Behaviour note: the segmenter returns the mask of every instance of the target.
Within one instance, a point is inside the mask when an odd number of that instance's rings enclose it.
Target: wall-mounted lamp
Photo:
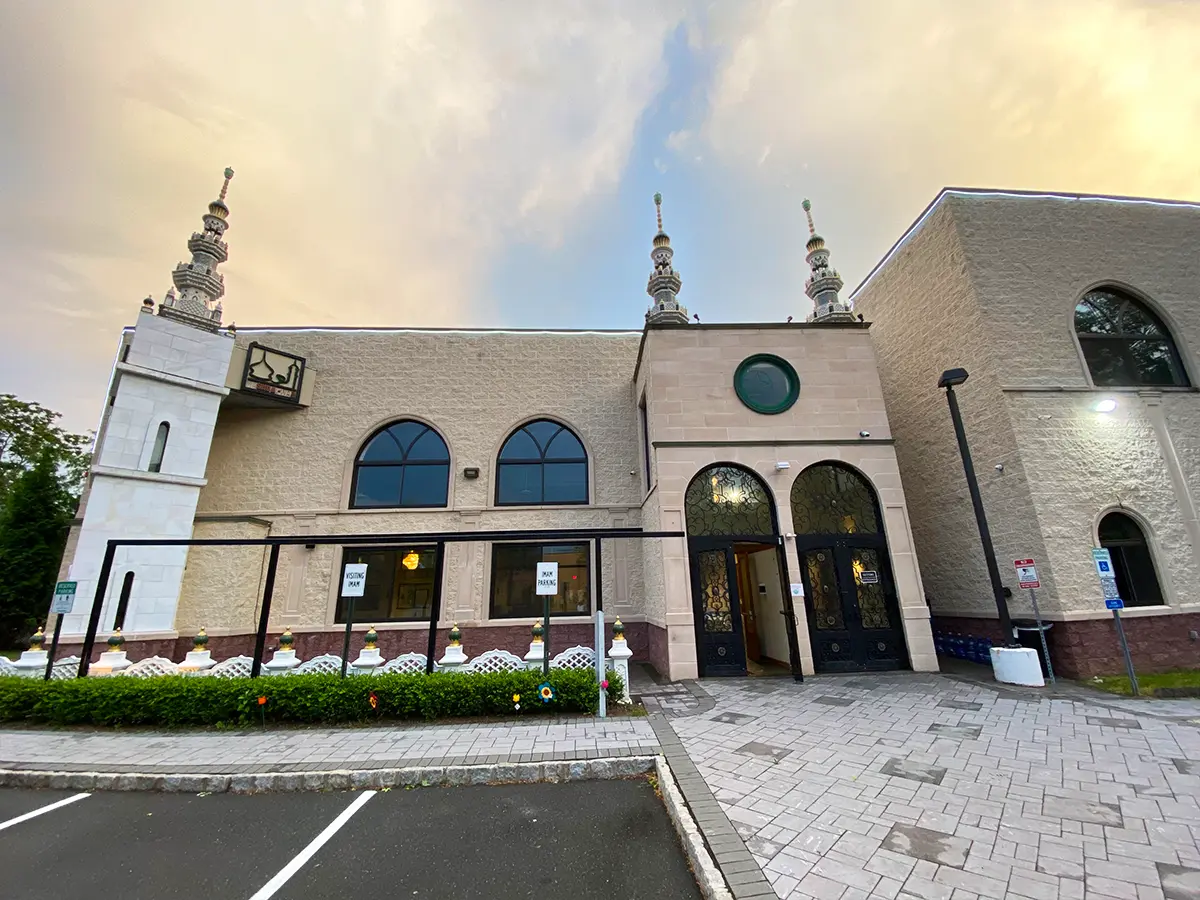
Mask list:
[[[308,550],[314,550],[316,545],[312,543],[307,543],[309,544],[305,544],[305,549]]]
[[[1110,398],[1106,398],[1100,400],[1093,405],[1093,411],[1100,413],[1112,413],[1117,407],[1117,400]]]
[[[464,478],[473,480],[479,478],[480,474],[480,469],[477,467],[466,467],[463,471]]]
[[[1005,467],[1003,463],[994,465],[994,469],[999,473],[1004,473]]]
[[[782,471],[790,469],[790,462],[786,461],[777,461],[775,464],[775,471]]]
[[[871,435],[869,431],[865,430],[861,430],[859,433],[859,438],[869,438]]]

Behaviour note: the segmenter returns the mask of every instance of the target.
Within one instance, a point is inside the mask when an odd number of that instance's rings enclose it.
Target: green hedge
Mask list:
[[[562,713],[595,713],[598,706],[598,688],[593,670],[555,669],[547,677],[556,694],[548,704],[538,696],[538,688],[546,679],[540,671],[492,673],[437,673],[430,675],[385,674],[376,676],[298,675],[254,679],[172,676],[147,678],[103,677],[48,682],[16,677],[0,678],[0,722],[22,721],[62,725],[143,726],[204,726],[274,722],[331,724],[403,719],[429,719],[499,715],[510,717]],[[609,672],[608,695],[612,703],[622,695],[621,676]],[[520,710],[515,709],[513,695],[520,694]],[[377,699],[374,709],[370,702],[372,692]]]

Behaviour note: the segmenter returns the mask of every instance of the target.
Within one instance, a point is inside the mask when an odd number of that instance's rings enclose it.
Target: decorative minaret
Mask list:
[[[234,344],[233,334],[221,329],[223,281],[216,268],[229,257],[223,238],[229,213],[225,198],[233,170],[227,168],[219,198],[208,205],[201,231],[187,240],[192,259],[173,269],[173,286],[156,310],[153,299],[144,300],[134,328],[125,337],[117,357],[85,491],[81,526],[69,556],[69,579],[78,582],[75,610],[64,618],[64,634],[74,636],[87,632],[108,539],[170,539],[190,536],[213,435],[226,387]],[[133,644],[149,635],[157,639],[177,636],[176,610],[188,554],[186,546],[138,546],[117,549],[95,627],[101,635],[119,625]],[[197,652],[204,650],[197,638]]]
[[[192,234],[187,246],[192,255],[191,263],[178,263],[172,275],[174,287],[169,289],[159,309],[160,315],[215,332],[221,327],[222,308],[219,301],[224,293],[223,276],[217,272],[217,266],[228,259],[228,246],[222,239],[228,224],[229,210],[224,201],[234,172],[233,168],[225,168],[224,180],[218,199],[209,204],[208,211],[202,218],[204,231]]]
[[[655,267],[648,280],[647,292],[654,300],[646,315],[646,324],[670,323],[675,324],[689,324],[688,310],[680,304],[676,296],[681,288],[681,278],[671,265],[673,254],[669,237],[663,230],[661,210],[662,194],[657,192],[654,196],[656,208],[658,231],[654,238],[651,258]]]
[[[810,236],[806,246],[808,252],[806,258],[812,273],[805,283],[805,292],[814,302],[814,311],[806,320],[810,322],[854,322],[855,318],[848,304],[844,303],[839,299],[838,292],[843,286],[843,280],[829,262],[830,254],[822,237],[816,233],[811,213],[811,202],[806,198],[801,204],[806,214]]]

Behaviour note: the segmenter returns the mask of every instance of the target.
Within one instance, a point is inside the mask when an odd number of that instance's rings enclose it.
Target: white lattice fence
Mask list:
[[[179,674],[179,666],[167,658],[156,656],[137,661],[126,669],[115,674],[121,677],[137,677],[141,678],[168,675]]]
[[[521,658],[505,650],[492,649],[472,659],[457,671],[464,672],[493,672],[517,671],[525,668],[525,663]]]
[[[18,671],[15,665],[6,657],[0,657],[0,676],[18,676]]]
[[[592,669],[595,665],[595,652],[592,648],[581,645],[576,645],[560,652],[553,657],[550,663],[550,668]]]
[[[250,677],[254,660],[248,656],[236,656],[218,663],[205,673],[211,677],[229,678],[235,678]]]
[[[424,653],[409,652],[387,662],[375,671],[378,673],[424,674],[427,668],[428,658]]]
[[[342,670],[342,657],[332,654],[324,654],[303,662],[294,670],[294,674],[340,674]]]

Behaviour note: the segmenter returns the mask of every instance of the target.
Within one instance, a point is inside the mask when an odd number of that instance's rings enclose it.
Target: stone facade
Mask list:
[[[1056,624],[1059,663],[1066,675],[1121,669],[1117,644],[1103,635],[1107,618],[1090,556],[1102,515],[1120,509],[1141,523],[1153,553],[1166,606],[1129,609],[1124,614],[1139,666],[1158,669],[1194,664],[1200,653],[1193,616],[1200,611],[1200,535],[1195,494],[1200,484],[1200,396],[1192,389],[1094,388],[1074,330],[1074,307],[1085,292],[1099,285],[1114,285],[1146,303],[1170,328],[1193,384],[1197,384],[1196,352],[1200,345],[1200,279],[1193,260],[1200,238],[1200,208],[1186,204],[945,191],[854,294],[855,307],[870,321],[934,621],[995,617],[995,609],[945,399],[936,385],[941,371],[963,365],[971,376],[957,391],[1004,582],[1015,593],[1010,605],[1015,618],[1032,615],[1026,594],[1018,589],[1012,559],[1034,557],[1042,583],[1038,606]],[[1143,618],[1183,615],[1176,625],[1184,639],[1159,643],[1164,628]],[[1093,411],[1100,398],[1118,401],[1111,414]]]

